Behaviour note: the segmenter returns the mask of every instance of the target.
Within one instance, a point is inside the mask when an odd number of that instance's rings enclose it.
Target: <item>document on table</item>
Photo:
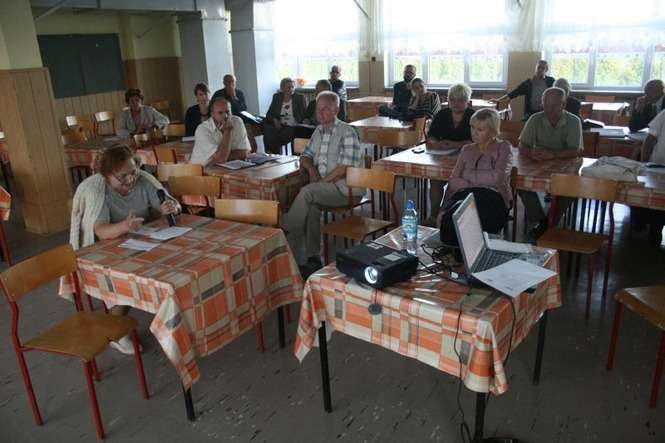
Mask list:
[[[511,242],[499,239],[494,239],[490,238],[487,232],[483,232],[484,238],[485,236],[486,245],[489,249],[494,250],[505,252],[514,253],[532,253],[533,249],[531,245],[526,243]]]
[[[460,148],[442,149],[436,149],[426,148],[426,152],[429,154],[434,155],[442,155],[449,156],[456,155],[460,152]]]
[[[185,136],[180,140],[183,142],[194,142],[195,140],[195,136]]]
[[[157,243],[153,243],[135,239],[131,238],[124,242],[119,245],[121,247],[135,250],[144,251],[149,251],[160,245]]]
[[[171,239],[179,236],[188,232],[193,228],[187,227],[180,227],[176,226],[164,228],[155,228],[146,226],[142,226],[140,229],[134,232],[136,234],[152,238],[153,239],[162,241]]]
[[[474,277],[493,288],[514,298],[526,290],[555,275],[555,272],[522,260],[514,259],[490,269],[476,273],[472,273]]]
[[[255,166],[254,163],[249,162],[241,160],[234,160],[223,163],[216,163],[217,166],[220,166],[228,169],[235,170]]]
[[[597,131],[593,131],[598,133],[600,137],[616,138],[620,138],[623,137],[627,134],[626,133],[623,128],[601,128]]]

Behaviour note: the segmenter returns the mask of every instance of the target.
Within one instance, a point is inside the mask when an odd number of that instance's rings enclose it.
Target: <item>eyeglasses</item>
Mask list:
[[[123,184],[127,184],[133,182],[136,178],[138,174],[138,169],[134,169],[133,172],[129,173],[119,174],[121,175],[112,174],[115,179],[119,182]]]

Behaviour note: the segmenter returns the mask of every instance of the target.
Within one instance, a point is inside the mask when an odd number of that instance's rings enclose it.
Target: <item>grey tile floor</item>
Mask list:
[[[141,399],[132,360],[110,349],[97,360],[104,378],[96,387],[109,442],[196,442],[200,441],[279,442],[394,442],[461,442],[456,401],[457,379],[418,362],[341,334],[334,334],[328,348],[331,367],[333,413],[323,412],[318,352],[312,351],[300,365],[291,352],[297,323],[287,325],[287,349],[278,348],[275,314],[268,318],[264,326],[267,350],[262,354],[257,351],[255,336],[251,332],[200,362],[202,377],[192,390],[199,418],[194,422],[187,421],[177,376],[149,331],[150,315],[132,310],[139,323],[151,399]],[[540,386],[530,384],[537,338],[534,332],[513,352],[507,368],[511,390],[489,402],[486,420],[487,435],[514,436],[525,442],[665,442],[665,388],[661,388],[661,398],[657,409],[648,409],[648,399],[660,331],[628,311],[623,317],[614,372],[604,370],[614,304],[611,296],[617,288],[665,283],[665,246],[650,246],[642,234],[628,238],[626,209],[617,207],[617,243],[607,299],[601,301],[602,272],[595,279],[591,321],[584,322],[585,265],[576,276],[564,277],[563,306],[550,314]],[[9,311],[4,300],[0,304],[0,390],[0,442],[92,441],[96,439],[81,367],[76,360],[43,354],[31,354],[27,358],[45,425],[36,427],[28,404],[9,337]],[[22,332],[26,337],[64,317],[73,307],[56,296],[54,283],[24,301]],[[18,261],[66,241],[66,233],[43,237],[27,233],[22,227],[20,208],[16,208],[8,227],[10,249]],[[475,395],[462,388],[461,401],[469,426],[473,426]]]

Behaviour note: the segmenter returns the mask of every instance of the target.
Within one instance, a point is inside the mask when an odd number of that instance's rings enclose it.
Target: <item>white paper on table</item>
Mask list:
[[[223,163],[215,163],[216,166],[220,166],[228,169],[235,170],[255,166],[253,163],[241,160],[233,160]]]
[[[557,273],[547,269],[527,262],[522,260],[514,259],[490,269],[480,272],[471,274],[474,277],[493,288],[512,297],[516,297],[521,293],[547,279],[555,275]]]
[[[131,238],[124,242],[119,245],[121,247],[135,250],[144,251],[149,251],[160,245],[157,243],[153,243],[135,239]]]
[[[136,231],[132,232],[135,234],[143,236],[148,236],[148,237],[155,232],[158,231],[158,228],[150,227],[146,226],[142,226],[141,228]]]
[[[185,136],[180,140],[183,142],[194,142],[195,140],[195,136]]]
[[[598,133],[600,137],[606,137],[610,138],[614,137],[615,138],[619,138],[623,137],[627,134],[626,133],[623,128],[599,128]]]
[[[178,237],[186,233],[187,232],[191,231],[192,227],[183,227],[173,226],[158,230],[148,235],[150,238],[163,241]]]
[[[494,250],[505,252],[514,253],[532,253],[533,251],[532,245],[525,243],[511,242],[500,239],[495,239],[489,238],[487,232],[483,232],[486,241],[486,245],[489,249]]]

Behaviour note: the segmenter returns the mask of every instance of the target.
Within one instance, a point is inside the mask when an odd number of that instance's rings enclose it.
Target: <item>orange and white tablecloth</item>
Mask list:
[[[11,195],[0,185],[0,220],[5,221],[9,219],[11,207]]]
[[[379,290],[361,284],[341,273],[331,264],[313,275],[306,281],[294,351],[297,358],[301,361],[314,345],[321,322],[338,331],[415,359],[455,376],[460,375],[460,363],[453,346],[459,323],[456,345],[462,364],[462,381],[471,391],[499,394],[508,391],[508,382],[503,365],[509,345],[513,314],[510,302],[504,297],[493,295],[487,290],[473,289],[421,271],[409,281]],[[516,314],[512,343],[513,351],[528,334],[545,310],[557,308],[562,304],[560,283],[557,275],[540,284],[533,294],[524,293],[513,300]],[[384,244],[401,249],[401,230],[395,230],[378,240]],[[546,250],[548,258],[544,266],[558,273],[559,263],[556,251]],[[367,311],[370,303],[379,303],[383,308],[380,315],[372,315]]]
[[[375,162],[372,167],[390,171],[399,176],[423,178],[437,180],[448,180],[454,168],[457,157],[425,153],[416,154],[412,148],[384,158]],[[542,161],[533,160],[519,154],[517,149],[513,149],[513,165],[518,168],[518,173],[516,185],[518,189],[530,190],[537,192],[549,192],[550,176],[555,173],[577,175],[582,167],[592,164],[597,159],[587,158],[577,158]],[[628,205],[661,210],[665,210],[665,174],[656,170],[645,169],[644,176],[639,176],[639,183],[620,182],[616,202]]]
[[[92,296],[114,304],[131,306],[155,314],[150,329],[177,370],[183,385],[188,389],[200,376],[197,359],[221,348],[265,318],[268,313],[280,306],[300,301],[302,296],[302,280],[283,232],[277,229],[200,217],[183,214],[178,217],[178,225],[193,227],[190,232],[166,242],[147,252],[123,248],[119,246],[126,238],[102,241],[77,251],[78,267],[82,291]],[[161,220],[154,225],[165,224]]]

